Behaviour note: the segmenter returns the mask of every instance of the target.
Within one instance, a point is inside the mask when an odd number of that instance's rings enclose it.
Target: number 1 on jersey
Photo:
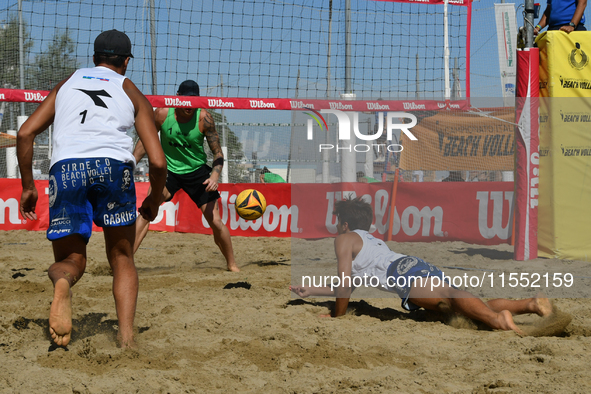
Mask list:
[[[81,125],[82,124],[85,122],[86,116],[88,111],[86,110],[82,111],[79,115],[82,115]]]

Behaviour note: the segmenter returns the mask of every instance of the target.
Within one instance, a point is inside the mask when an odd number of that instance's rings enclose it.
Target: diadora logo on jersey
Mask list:
[[[86,94],[93,100],[94,104],[100,107],[107,108],[108,108],[106,104],[100,97],[100,96],[112,98],[104,89],[100,90],[94,90],[76,89]]]

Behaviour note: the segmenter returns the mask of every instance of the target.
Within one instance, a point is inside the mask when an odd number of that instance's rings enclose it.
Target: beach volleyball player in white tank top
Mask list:
[[[402,255],[391,250],[385,242],[372,236],[369,232],[373,219],[373,211],[370,205],[360,198],[350,199],[335,202],[334,214],[338,217],[337,230],[339,235],[335,239],[335,251],[337,259],[338,278],[350,280],[341,280],[341,287],[290,286],[293,292],[301,297],[320,296],[336,296],[335,308],[331,316],[336,317],[345,315],[354,283],[364,283],[354,278],[376,278],[382,290],[396,292],[402,299],[402,307],[408,310],[422,308],[444,312],[454,312],[482,322],[495,329],[512,330],[523,333],[514,323],[512,315],[518,314],[535,313],[541,316],[546,316],[552,313],[552,306],[547,298],[540,297],[518,300],[496,299],[484,302],[468,292],[454,288],[445,281],[443,272],[433,265],[417,257]]]
[[[37,220],[35,211],[38,195],[32,173],[33,146],[35,137],[54,123],[52,142],[53,149],[49,177],[49,226],[46,237],[52,242],[55,261],[48,269],[48,274],[54,285],[54,294],[49,317],[49,332],[56,346],[66,346],[70,342],[72,329],[71,289],[83,276],[86,265],[86,246],[91,235],[93,223],[103,228],[107,255],[113,274],[113,289],[119,326],[118,339],[122,347],[134,347],[133,326],[138,290],[138,278],[134,263],[132,249],[135,237],[136,201],[133,173],[134,168],[133,141],[126,133],[135,123],[136,130],[148,153],[150,180],[153,193],[144,200],[139,210],[145,220],[153,220],[158,212],[159,200],[166,178],[166,162],[157,134],[151,104],[132,82],[124,77],[131,56],[131,43],[127,35],[114,29],[102,33],[95,39],[93,59],[96,67],[80,69],[56,86],[18,131],[17,152],[22,179],[21,213],[26,220]]]

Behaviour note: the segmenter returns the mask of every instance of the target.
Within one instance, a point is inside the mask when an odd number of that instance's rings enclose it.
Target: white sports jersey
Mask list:
[[[352,276],[362,277],[367,274],[369,284],[369,277],[375,276],[380,280],[381,290],[389,290],[387,283],[387,272],[388,268],[392,262],[402,257],[407,257],[405,255],[394,252],[388,247],[384,241],[374,237],[366,231],[357,229],[352,231],[359,235],[363,241],[363,247],[352,262]]]
[[[125,77],[108,68],[100,66],[92,68],[79,69],[62,85],[56,96],[55,109],[54,129],[52,139],[53,148],[51,165],[63,159],[105,157],[125,162],[130,161],[135,164],[133,153],[133,140],[126,132],[134,125],[135,115],[135,108],[129,97],[122,88]]]

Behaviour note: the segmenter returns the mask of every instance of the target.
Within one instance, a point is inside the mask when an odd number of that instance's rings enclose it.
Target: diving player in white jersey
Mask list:
[[[136,202],[133,172],[136,163],[133,154],[133,141],[126,133],[134,124],[139,137],[148,153],[151,190],[139,209],[141,216],[153,221],[158,212],[161,194],[166,180],[166,161],[155,126],[152,105],[130,80],[124,77],[131,57],[131,43],[127,35],[116,30],[102,32],[95,40],[93,61],[96,67],[78,70],[57,85],[18,131],[17,152],[23,187],[19,211],[26,220],[37,220],[35,209],[38,196],[32,173],[33,146],[35,137],[54,122],[53,145],[49,183],[49,200],[50,214],[47,238],[52,242],[55,261],[47,271],[55,288],[49,316],[49,331],[56,345],[65,346],[71,341],[72,321],[71,288],[81,279],[86,267],[86,246],[91,235],[93,222],[103,228],[108,260],[113,272],[113,289],[119,326],[118,339],[121,347],[134,347],[133,328],[138,292],[138,278],[133,258],[133,247],[135,239]]]
[[[436,267],[417,257],[403,255],[391,251],[384,241],[375,238],[368,231],[373,221],[373,212],[371,205],[359,198],[336,201],[334,213],[338,218],[337,230],[339,235],[335,238],[335,251],[337,259],[339,278],[351,278],[350,282],[344,279],[345,286],[335,287],[333,292],[330,287],[290,286],[291,291],[301,297],[320,296],[336,296],[336,304],[332,316],[337,317],[345,314],[353,288],[351,283],[355,282],[353,278],[374,277],[378,278],[380,287],[384,290],[396,292],[402,299],[402,307],[407,310],[415,310],[421,308],[445,312],[451,311],[482,322],[494,329],[512,330],[520,334],[524,334],[514,323],[512,316],[516,314],[536,313],[541,316],[549,316],[552,312],[552,306],[548,299],[540,297],[518,300],[496,299],[484,302],[468,292],[456,289],[443,280],[444,274]]]

